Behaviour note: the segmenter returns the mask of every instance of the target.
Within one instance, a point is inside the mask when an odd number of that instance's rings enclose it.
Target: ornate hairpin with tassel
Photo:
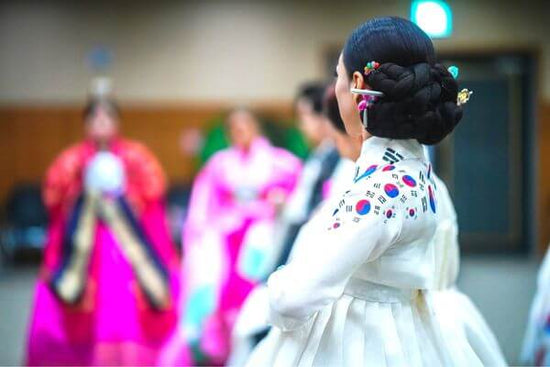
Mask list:
[[[358,104],[357,107],[359,111],[362,115],[362,123],[366,129],[368,125],[368,109],[379,97],[383,97],[384,95],[382,92],[369,89],[350,88],[352,93],[361,95],[362,99]],[[364,68],[364,75],[367,76],[372,72],[377,69],[380,65],[377,61],[368,62]]]
[[[466,104],[469,100],[473,92],[465,88],[464,87],[457,95],[457,105],[460,106]],[[453,65],[447,69],[454,79],[457,79],[459,74],[459,69],[457,66]]]

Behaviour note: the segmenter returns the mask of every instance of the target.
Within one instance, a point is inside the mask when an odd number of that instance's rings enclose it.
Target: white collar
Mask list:
[[[378,167],[382,165],[387,165],[396,163],[400,161],[414,159],[420,160],[426,163],[428,160],[424,153],[422,145],[415,139],[395,139],[383,138],[372,136],[363,142],[360,155],[356,162],[357,168],[357,174],[369,169],[376,169],[374,166]]]

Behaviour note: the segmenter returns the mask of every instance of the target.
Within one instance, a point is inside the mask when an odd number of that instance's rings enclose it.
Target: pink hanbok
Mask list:
[[[161,365],[223,364],[228,356],[232,328],[244,300],[255,285],[266,277],[278,254],[274,244],[277,203],[281,203],[293,190],[301,168],[301,162],[287,151],[273,146],[264,138],[257,138],[247,152],[235,146],[221,151],[211,158],[197,176],[193,187],[188,216],[184,230],[184,253],[182,313],[182,317],[178,330],[164,351]]]
[[[177,321],[175,302],[178,288],[179,259],[168,233],[163,202],[165,179],[161,168],[154,156],[141,144],[117,137],[110,145],[108,154],[119,162],[126,178],[123,192],[110,197],[90,194],[84,188],[84,176],[89,163],[98,154],[94,142],[86,141],[68,149],[59,156],[48,171],[44,189],[44,198],[50,214],[49,236],[45,249],[43,262],[37,285],[28,341],[27,361],[28,365],[150,365],[156,363],[159,350],[172,331]]]

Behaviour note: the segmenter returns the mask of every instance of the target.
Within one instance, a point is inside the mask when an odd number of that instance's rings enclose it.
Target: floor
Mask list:
[[[37,272],[37,266],[27,266],[12,268],[0,267],[0,365],[19,365],[23,363],[23,357],[25,348],[26,334],[26,328],[29,317],[33,294],[33,287]]]
[[[523,258],[507,257],[476,257],[463,257],[459,286],[463,292],[469,295],[482,312],[498,339],[509,363],[513,364],[517,363],[530,303],[534,293],[537,265],[535,261]],[[37,267],[27,265],[15,267],[0,267],[0,365],[17,365],[22,363],[25,346],[26,329],[29,316],[34,282],[37,272]]]
[[[535,292],[538,262],[524,258],[496,257],[463,257],[458,287],[472,299],[483,315],[497,338],[509,364],[514,365],[519,364],[519,356],[530,305]]]

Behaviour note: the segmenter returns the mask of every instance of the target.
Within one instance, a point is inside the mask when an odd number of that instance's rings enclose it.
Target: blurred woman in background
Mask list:
[[[232,146],[217,153],[209,160],[196,177],[192,191],[188,215],[184,230],[184,247],[185,259],[183,268],[184,292],[182,303],[183,314],[179,329],[167,346],[160,361],[162,365],[223,364],[229,354],[231,330],[243,302],[253,286],[266,277],[276,256],[273,242],[274,232],[274,221],[279,207],[293,190],[301,168],[301,162],[287,151],[275,147],[262,135],[256,117],[247,109],[236,109],[227,116],[227,129]]]
[[[121,137],[118,130],[118,109],[112,101],[105,99],[95,99],[90,102],[84,112],[86,140],[62,152],[47,172],[44,187],[44,200],[49,210],[50,220],[48,239],[36,290],[34,310],[29,333],[27,363],[33,365],[150,365],[156,362],[158,351],[173,328],[177,319],[174,304],[177,291],[178,258],[168,233],[163,202],[165,178],[162,168],[148,149],[141,144]]]
[[[324,112],[329,122],[329,133],[340,156],[338,163],[335,168],[330,180],[330,185],[328,197],[342,193],[353,179],[355,172],[355,162],[359,156],[361,151],[362,139],[348,135],[346,132],[344,123],[341,118],[335,91],[335,83],[329,85],[326,89],[324,97]]]
[[[276,265],[285,264],[300,229],[307,221],[312,213],[327,195],[327,185],[340,159],[329,132],[329,124],[323,112],[323,98],[327,84],[319,82],[311,82],[300,86],[294,105],[299,128],[306,140],[311,150],[306,159],[295,190],[285,205],[280,217],[278,238],[279,246],[282,250]]]

